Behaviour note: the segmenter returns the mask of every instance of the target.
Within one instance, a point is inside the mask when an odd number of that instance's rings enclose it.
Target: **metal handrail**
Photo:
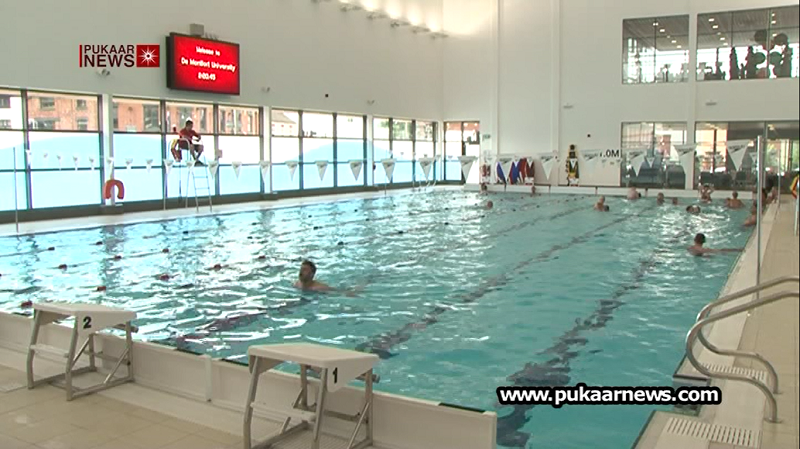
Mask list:
[[[740,298],[780,285],[788,283],[800,283],[800,277],[796,276],[788,276],[774,279],[746,289],[741,290],[719,298],[713,302],[706,305],[699,313],[696,321],[699,321],[707,317],[714,308]],[[759,354],[752,352],[720,349],[708,341],[704,333],[702,331],[698,333],[698,339],[707,349],[716,354],[726,356],[730,356],[754,359],[766,367],[768,374],[768,379],[772,385],[772,390],[775,394],[779,394],[779,383],[777,373],[773,365],[767,360]]]
[[[686,339],[686,352],[687,358],[697,371],[711,378],[715,378],[747,382],[759,388],[766,397],[769,405],[769,413],[766,419],[771,422],[778,422],[777,403],[774,394],[767,385],[754,378],[732,374],[722,373],[714,373],[709,370],[698,361],[693,352],[694,343],[704,327],[713,322],[775,302],[787,298],[795,297],[800,299],[800,292],[793,292],[785,291],[770,295],[742,305],[736,306],[703,319],[696,323],[689,332]]]

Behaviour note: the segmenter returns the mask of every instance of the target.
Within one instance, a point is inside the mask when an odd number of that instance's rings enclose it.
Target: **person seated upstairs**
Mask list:
[[[738,198],[738,192],[733,190],[732,194],[732,198],[726,199],[726,206],[731,209],[740,209],[744,207],[744,203]]]
[[[195,165],[200,166],[204,165],[199,159],[203,151],[203,145],[198,143],[201,137],[193,128],[193,121],[189,119],[185,121],[185,127],[181,129],[179,133],[180,138],[177,143],[179,148],[182,150],[189,150],[191,155],[195,162]],[[175,159],[180,161],[180,157]]]

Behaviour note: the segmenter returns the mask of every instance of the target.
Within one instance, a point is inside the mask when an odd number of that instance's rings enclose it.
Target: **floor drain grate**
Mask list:
[[[23,388],[27,385],[23,383],[16,383],[12,382],[10,383],[0,384],[0,393],[9,393]]]
[[[704,366],[713,373],[732,374],[757,379],[763,383],[767,383],[767,375],[766,371],[746,368],[731,366],[710,364]]]
[[[668,433],[676,435],[687,436],[714,442],[758,449],[760,438],[760,431],[751,430],[728,426],[704,423],[696,420],[680,418],[669,418],[666,428]]]

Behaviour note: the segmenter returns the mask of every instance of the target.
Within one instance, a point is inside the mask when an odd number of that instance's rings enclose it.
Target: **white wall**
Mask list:
[[[364,11],[346,13],[340,12],[338,1],[315,3],[310,0],[232,0],[157,1],[86,0],[65,2],[60,0],[10,0],[0,3],[0,28],[2,32],[0,85],[164,98],[202,99],[223,102],[390,115],[402,117],[437,119],[442,115],[442,83],[441,40],[413,34],[409,28],[391,29],[388,19],[369,21]],[[237,97],[212,96],[167,90],[164,64],[165,36],[171,31],[188,33],[190,23],[205,24],[206,32],[241,45],[241,95]],[[132,44],[137,43],[162,43],[162,69],[115,69],[107,79],[100,78],[92,68],[78,68],[78,44]],[[436,28],[442,27],[442,0],[365,0],[369,7]],[[271,87],[271,93],[262,92],[263,87]],[[368,107],[367,100],[375,100],[374,105]]]

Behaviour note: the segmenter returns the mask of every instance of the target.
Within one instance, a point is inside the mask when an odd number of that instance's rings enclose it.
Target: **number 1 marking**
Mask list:
[[[338,383],[338,367],[333,370],[334,382],[334,384]]]

